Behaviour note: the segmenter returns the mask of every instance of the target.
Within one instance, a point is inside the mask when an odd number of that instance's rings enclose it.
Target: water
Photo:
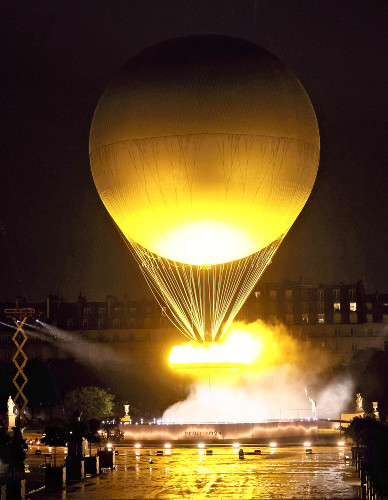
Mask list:
[[[328,447],[313,447],[313,454],[306,454],[304,446],[269,449],[261,446],[262,455],[245,455],[245,460],[240,460],[237,453],[230,447],[212,446],[213,455],[200,454],[197,448],[171,448],[171,455],[156,456],[157,448],[144,448],[138,451],[131,447],[120,447],[116,471],[106,471],[97,477],[87,479],[83,482],[69,485],[66,491],[43,496],[52,499],[88,499],[101,500],[124,499],[168,499],[172,500],[185,498],[206,499],[211,498],[224,500],[229,499],[354,499],[361,498],[360,482],[349,462],[345,462],[345,454],[350,454],[348,448]],[[245,452],[256,449],[243,447]]]

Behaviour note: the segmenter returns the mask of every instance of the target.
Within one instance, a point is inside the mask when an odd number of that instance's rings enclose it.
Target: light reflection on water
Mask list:
[[[155,498],[174,500],[183,498],[246,499],[256,498],[265,499],[361,499],[360,483],[352,466],[344,460],[344,451],[335,447],[313,447],[313,454],[305,454],[305,447],[293,447],[272,449],[263,447],[261,455],[245,455],[244,461],[238,458],[231,447],[210,447],[213,451],[213,455],[199,455],[196,448],[172,448],[170,455],[156,456],[157,449],[144,448],[137,457],[134,449],[129,447],[120,448],[120,454],[117,458],[117,470],[86,481],[83,485],[70,485],[62,496],[49,496],[53,499],[115,499],[134,498],[138,499]],[[243,447],[246,452],[253,452],[254,448]],[[349,455],[349,449],[345,449],[345,453]],[[149,464],[151,454],[153,464]]]

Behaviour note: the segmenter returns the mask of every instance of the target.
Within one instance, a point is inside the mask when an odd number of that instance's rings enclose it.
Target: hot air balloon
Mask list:
[[[101,199],[132,251],[153,293],[172,321],[186,336],[200,342],[218,341],[227,329],[305,204],[315,181],[319,159],[319,131],[311,102],[297,77],[275,57],[262,48],[240,39],[220,36],[192,36],[169,40],[152,46],[131,59],[108,86],[99,101],[93,118],[90,135],[90,160],[94,181]]]

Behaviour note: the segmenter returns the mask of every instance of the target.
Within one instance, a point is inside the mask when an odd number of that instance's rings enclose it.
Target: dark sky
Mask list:
[[[214,33],[240,37],[262,45],[292,69],[304,85],[316,111],[321,135],[321,161],[315,187],[304,209],[282,244],[262,280],[297,279],[314,283],[363,279],[367,290],[388,291],[387,177],[388,136],[388,1],[262,0],[251,1],[193,0],[78,0],[2,1],[0,6],[1,94],[2,140],[1,149],[0,212],[0,300],[25,295],[30,301],[43,299],[48,292],[59,293],[68,300],[75,300],[81,290],[89,300],[104,299],[107,294],[135,297],[149,294],[144,281],[97,195],[90,171],[88,156],[88,136],[94,109],[108,81],[130,57],[153,43],[173,37],[193,34]]]

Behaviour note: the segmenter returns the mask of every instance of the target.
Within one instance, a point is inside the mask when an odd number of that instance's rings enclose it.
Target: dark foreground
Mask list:
[[[163,448],[145,448],[138,450],[128,446],[118,447],[117,468],[113,471],[107,471],[94,478],[88,478],[84,482],[68,485],[66,490],[53,493],[41,492],[34,498],[59,499],[90,499],[99,500],[126,499],[174,499],[191,498],[200,499],[211,498],[224,500],[229,499],[356,499],[361,498],[360,482],[356,475],[355,470],[345,458],[350,452],[350,448],[326,447],[312,447],[313,454],[306,454],[304,446],[271,449],[267,447],[261,447],[262,455],[246,455],[244,460],[238,459],[238,450],[234,451],[231,446],[209,446],[213,451],[213,455],[207,455],[195,448],[171,448],[171,455],[156,456],[156,451]],[[38,456],[30,455],[28,459],[32,475],[39,474],[38,466],[43,460]],[[245,452],[253,452],[256,447],[243,447]]]

